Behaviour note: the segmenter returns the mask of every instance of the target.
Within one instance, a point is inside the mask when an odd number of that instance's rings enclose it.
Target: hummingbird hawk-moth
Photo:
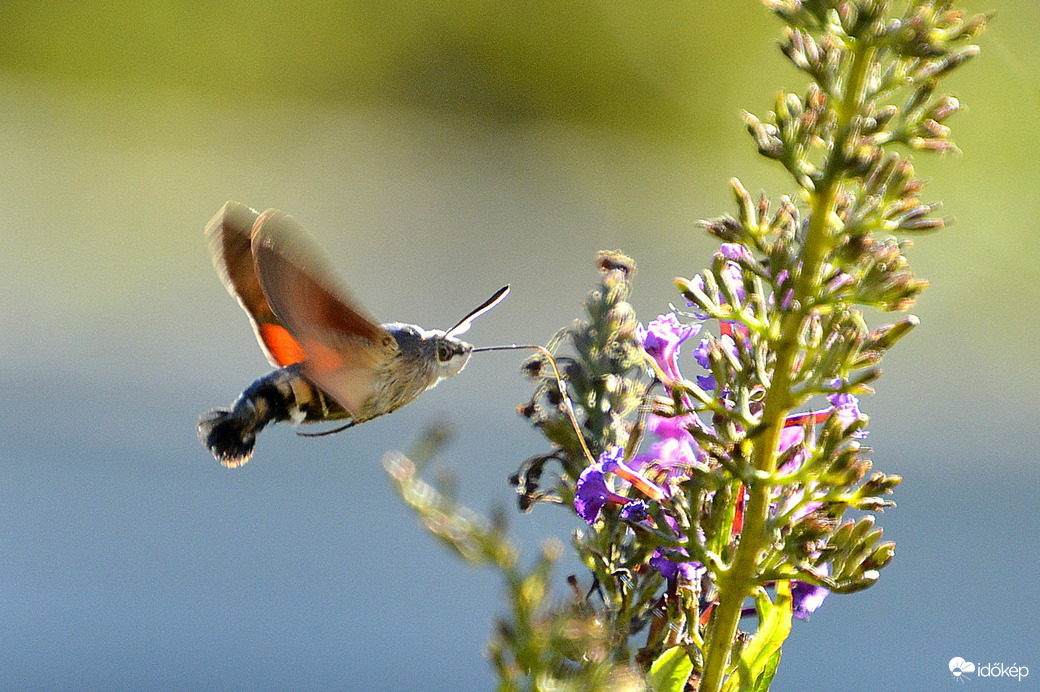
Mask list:
[[[259,213],[237,202],[227,202],[206,227],[214,265],[230,294],[235,297],[248,315],[260,345],[275,370],[251,383],[229,408],[216,408],[201,416],[197,429],[200,441],[224,465],[233,469],[247,462],[253,453],[256,436],[267,424],[282,421],[304,423],[349,420],[343,429],[397,410],[440,381],[461,372],[475,348],[456,337],[468,330],[473,320],[499,303],[510,291],[505,285],[448,331],[422,329],[418,326],[400,323],[377,324],[336,280],[327,260],[315,244],[291,217],[275,208]]]

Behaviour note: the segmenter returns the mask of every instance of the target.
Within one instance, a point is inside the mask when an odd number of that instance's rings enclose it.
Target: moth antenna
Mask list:
[[[461,334],[467,331],[470,327],[473,320],[491,309],[507,296],[510,290],[510,286],[506,285],[498,290],[487,300],[468,314],[454,326],[445,332],[445,336],[449,337],[456,334]]]

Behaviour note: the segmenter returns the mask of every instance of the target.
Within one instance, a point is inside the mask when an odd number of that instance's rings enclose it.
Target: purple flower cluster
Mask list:
[[[622,479],[640,489],[645,493],[659,500],[665,498],[664,491],[641,474],[625,464],[622,458],[623,450],[619,447],[613,447],[600,455],[598,461],[586,468],[578,479],[575,498],[575,508],[579,516],[592,526],[599,518],[604,506],[611,504],[622,506],[620,515],[624,520],[635,523],[652,523],[645,501],[623,495],[612,489],[607,475]],[[647,562],[669,580],[674,579],[681,573],[686,581],[698,579],[705,569],[698,563],[681,559],[688,556],[682,551],[666,551],[658,547]],[[674,519],[666,514],[666,519],[671,529],[676,532],[680,540],[684,539]],[[669,560],[669,555],[676,557],[678,561]]]
[[[577,481],[575,503],[576,512],[591,525],[598,522],[606,505],[620,506],[620,518],[632,523],[652,523],[646,501],[632,492],[637,491],[650,500],[665,501],[675,492],[675,483],[687,477],[689,470],[708,461],[689,430],[711,430],[693,411],[693,404],[685,396],[681,402],[690,412],[672,418],[651,414],[646,424],[653,441],[645,452],[626,462],[621,448],[612,448],[603,453],[595,463],[586,468]],[[667,389],[671,391],[684,378],[678,365],[682,344],[701,330],[701,324],[683,325],[673,313],[657,317],[645,327],[638,325],[637,337],[643,349],[655,362]],[[793,414],[786,419],[780,438],[779,451],[784,457],[783,472],[793,472],[806,460],[806,432],[834,415],[845,428],[861,418],[857,400],[850,394],[836,394],[829,397],[830,406],[821,411]],[[690,560],[683,550],[657,548],[648,563],[670,581],[681,575],[686,582],[700,579],[706,569],[700,563]],[[694,360],[704,369],[709,368],[709,351],[714,346],[729,350],[735,357],[738,339],[748,338],[747,329],[737,322],[723,322],[717,339],[706,335],[693,351]],[[721,274],[732,296],[742,302],[746,299],[740,263],[748,261],[747,249],[742,246],[727,244],[718,253],[724,264]],[[793,615],[804,620],[821,605],[828,592],[825,588],[792,580]],[[719,390],[710,374],[697,376],[698,385],[707,390]],[[683,540],[682,534],[673,518],[665,513],[670,529]],[[803,516],[817,509],[816,503],[807,503],[798,513]],[[739,534],[742,517],[738,510],[732,531]]]

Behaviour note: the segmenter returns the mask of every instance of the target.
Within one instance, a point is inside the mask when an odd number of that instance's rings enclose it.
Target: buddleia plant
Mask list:
[[[914,170],[915,155],[956,152],[948,122],[962,105],[940,88],[946,76],[979,53],[973,42],[989,17],[969,15],[943,0],[765,0],[765,5],[783,24],[782,53],[808,80],[802,92],[778,92],[770,114],[742,116],[757,151],[783,168],[792,180],[787,196],[752,195],[738,179],[731,180],[736,211],[702,222],[703,229],[722,242],[705,269],[676,281],[676,306],[643,324],[628,304],[636,263],[618,251],[599,254],[600,286],[585,299],[584,315],[523,366],[535,389],[519,412],[547,437],[548,451],[524,461],[511,479],[524,512],[542,503],[576,514],[585,526],[571,537],[571,547],[588,571],[567,577],[568,589],[554,591],[550,575],[563,544],[550,542],[532,568],[524,569],[504,530],[504,519],[482,520],[422,481],[404,456],[388,456],[388,465],[407,499],[434,533],[466,559],[495,565],[505,576],[512,609],[500,619],[488,650],[503,690],[652,690],[656,692],[768,690],[794,619],[806,619],[826,601],[873,586],[896,553],[875,523],[901,479],[873,469],[861,397],[874,391],[883,356],[919,322],[906,312],[928,284],[909,267],[911,239],[947,225]],[[868,313],[897,315],[877,328],[868,328]]]

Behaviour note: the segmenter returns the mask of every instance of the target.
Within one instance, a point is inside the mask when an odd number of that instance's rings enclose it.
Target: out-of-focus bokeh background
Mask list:
[[[144,1],[82,3],[5,0],[0,13],[0,689],[237,689],[480,690],[493,685],[481,648],[502,601],[495,575],[463,567],[431,540],[393,494],[379,462],[385,450],[406,448],[431,420],[448,418],[458,433],[438,465],[456,472],[463,501],[480,510],[506,504],[529,557],[545,535],[568,536],[575,523],[553,507],[517,516],[505,480],[523,458],[545,447],[513,412],[529,390],[516,370],[522,355],[490,353],[404,410],[339,436],[309,441],[280,426],[263,434],[255,460],[237,472],[221,468],[198,444],[193,427],[200,412],[229,402],[266,367],[244,316],[213,273],[201,229],[227,199],[289,211],[321,241],[359,298],[380,318],[445,328],[507,281],[514,294],[468,334],[475,343],[541,342],[579,315],[581,299],[597,281],[596,250],[622,248],[640,262],[633,304],[646,321],[677,300],[670,279],[699,271],[715,247],[695,221],[731,211],[730,176],[777,196],[793,189],[777,168],[758,158],[740,123],[740,108],[764,114],[781,84],[802,91],[803,81],[776,50],[777,22],[754,0],[721,3],[585,0],[578,2]],[[906,477],[881,525],[898,544],[898,557],[873,590],[831,600],[789,639],[776,690],[828,689],[830,675],[842,675],[850,690],[941,689],[949,685],[949,658],[1029,666],[1040,680],[1037,423],[1040,194],[1035,0],[977,0],[969,9],[999,11],[979,58],[948,83],[971,110],[952,121],[963,157],[916,157],[931,194],[958,223],[940,235],[920,238],[911,258],[933,285],[914,310],[924,324],[890,356],[877,395],[864,401],[878,468]]]

